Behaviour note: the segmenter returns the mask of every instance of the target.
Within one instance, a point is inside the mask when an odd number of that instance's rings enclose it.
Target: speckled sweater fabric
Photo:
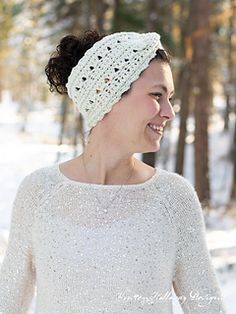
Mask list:
[[[0,279],[0,314],[16,314],[27,313],[32,297],[36,294],[36,314],[98,314],[102,313],[117,314],[172,314],[172,287],[185,313],[202,313],[211,314],[226,313],[226,309],[206,244],[204,219],[198,197],[191,183],[182,176],[157,167],[153,177],[142,183],[123,186],[118,194],[119,185],[109,185],[91,184],[69,180],[60,170],[58,164],[40,168],[32,172],[21,181],[14,200],[8,246],[2,263]],[[106,211],[102,210],[117,195],[115,199]],[[97,196],[104,206],[98,203]]]

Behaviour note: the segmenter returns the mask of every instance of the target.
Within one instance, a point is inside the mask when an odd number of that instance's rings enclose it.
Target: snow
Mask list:
[[[0,167],[1,175],[0,180],[2,191],[0,199],[0,264],[3,258],[7,245],[11,215],[12,204],[19,184],[24,177],[35,169],[52,164],[59,161],[63,161],[74,157],[72,147],[68,145],[56,145],[59,124],[54,119],[56,107],[51,110],[46,109],[39,103],[36,110],[29,114],[25,135],[19,132],[22,123],[20,118],[17,114],[18,104],[12,101],[10,95],[6,92],[0,105],[0,152],[1,156]],[[220,114],[217,112],[212,116],[209,131],[210,165],[210,175],[212,199],[215,210],[208,211],[205,215],[208,247],[211,253],[212,259],[227,308],[229,314],[235,313],[236,305],[235,295],[236,285],[236,227],[235,210],[234,208],[234,218],[230,211],[224,210],[229,200],[229,194],[232,178],[232,166],[227,157],[231,144],[235,117],[230,115],[230,128],[228,132],[222,132],[223,122]],[[174,172],[174,158],[176,151],[176,142],[178,134],[178,115],[176,115],[171,129],[165,131],[158,157],[158,166]],[[194,156],[192,138],[194,130],[192,116],[188,120],[188,142],[185,153],[186,159],[184,171],[184,176],[194,184],[193,169],[193,160]],[[183,313],[173,290],[173,305],[175,314]],[[34,313],[35,301],[34,299],[29,313]],[[136,158],[141,158],[140,154],[136,154]],[[61,158],[57,159],[58,153]]]

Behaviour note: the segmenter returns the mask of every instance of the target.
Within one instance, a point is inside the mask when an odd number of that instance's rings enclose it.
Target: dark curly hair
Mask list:
[[[57,45],[56,50],[51,56],[45,68],[45,72],[50,86],[49,90],[52,92],[55,91],[61,94],[67,94],[66,84],[73,67],[76,66],[79,61],[83,56],[88,49],[92,47],[94,43],[106,36],[106,34],[101,34],[94,30],[87,30],[77,36],[73,35],[68,35],[63,37],[60,41],[59,45]],[[165,62],[170,63],[170,56],[167,51],[162,49],[158,49],[156,53],[155,59]]]
[[[59,44],[57,45],[56,50],[51,56],[45,68],[45,71],[50,87],[49,89],[51,92],[56,91],[60,94],[67,94],[66,84],[72,69],[78,62],[83,56],[88,49],[92,47],[95,42],[107,35],[101,34],[94,30],[91,31],[89,30],[77,36],[73,35],[69,35],[65,36],[61,39]]]

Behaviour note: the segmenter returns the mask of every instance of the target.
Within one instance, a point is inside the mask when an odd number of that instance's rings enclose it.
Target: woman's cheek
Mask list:
[[[158,102],[154,100],[152,101],[151,101],[147,104],[146,105],[146,109],[148,113],[148,115],[153,116],[155,116],[159,111],[160,110],[160,106]]]

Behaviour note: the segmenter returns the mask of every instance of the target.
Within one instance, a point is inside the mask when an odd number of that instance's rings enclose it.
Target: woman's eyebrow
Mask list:
[[[160,87],[163,91],[167,93],[167,87],[165,85],[161,84],[156,84],[152,86],[152,88],[155,87]],[[170,93],[173,94],[175,93],[175,90],[174,90]]]

